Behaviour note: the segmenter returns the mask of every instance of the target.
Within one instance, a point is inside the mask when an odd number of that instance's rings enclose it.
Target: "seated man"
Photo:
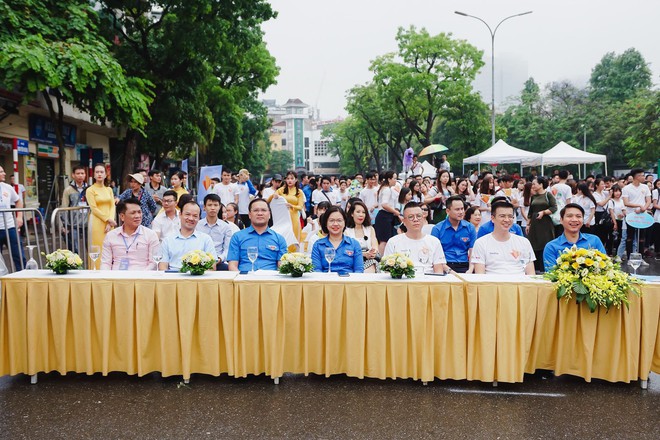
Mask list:
[[[549,270],[557,263],[557,259],[565,248],[571,248],[574,244],[579,248],[590,249],[595,249],[606,254],[606,250],[598,236],[580,232],[584,219],[584,209],[581,205],[574,203],[569,203],[562,208],[560,212],[561,224],[563,227],[564,233],[555,239],[547,243],[544,249],[543,255],[544,267],[545,271]]]
[[[280,259],[288,249],[284,237],[269,228],[268,223],[270,219],[270,208],[265,199],[253,199],[249,204],[248,209],[251,226],[236,233],[231,237],[227,259],[229,270],[234,271],[250,271],[253,266],[248,257],[248,247],[257,247],[258,255],[254,265],[255,269],[277,270]]]
[[[494,229],[494,225],[492,219],[480,226],[477,232],[477,239],[487,234],[491,233]],[[524,237],[522,229],[515,221],[510,228],[510,232],[514,234],[519,236]],[[501,196],[497,196],[492,199],[491,205],[500,201],[510,201],[507,197]],[[514,209],[516,208],[514,205]]]
[[[142,220],[142,211],[140,203],[136,198],[129,198],[118,203],[117,208],[122,225],[108,232],[103,242],[101,264],[101,270],[154,270],[156,266],[152,256],[160,251],[160,244],[156,233],[141,224]]]
[[[471,261],[474,265],[474,269],[477,274],[531,275],[535,274],[534,266],[535,256],[531,244],[528,239],[510,233],[511,224],[515,221],[515,211],[512,203],[501,201],[493,204],[491,208],[495,231],[476,240],[472,253]]]
[[[179,231],[174,235],[170,236],[163,240],[161,249],[163,258],[159,265],[160,270],[172,269],[179,271],[182,265],[181,258],[187,253],[194,250],[200,250],[212,254],[217,261],[217,255],[213,241],[210,236],[200,231],[196,231],[196,227],[199,221],[201,210],[199,206],[194,200],[190,200],[182,206],[181,213],[181,226]]]
[[[228,270],[227,264],[225,263],[229,246],[233,231],[227,223],[217,217],[221,211],[222,207],[219,196],[214,193],[209,193],[204,198],[204,210],[206,214],[205,218],[200,220],[195,230],[208,234],[213,240],[218,257],[218,261],[216,267],[217,270]]]
[[[446,204],[447,218],[433,227],[431,235],[439,239],[446,257],[448,266],[454,271],[460,273],[465,273],[469,268],[470,253],[476,240],[476,232],[474,226],[465,220],[465,207],[463,199],[459,196],[454,196],[448,197]]]
[[[386,245],[383,258],[390,254],[398,252],[408,254],[414,263],[416,267],[422,267],[425,272],[443,273],[451,270],[446,263],[445,257],[441,243],[439,239],[431,235],[424,235],[422,232],[422,220],[424,216],[421,205],[416,202],[408,202],[403,209],[403,223],[406,227],[406,232],[403,234],[396,235],[389,239]]]
[[[177,233],[181,226],[179,211],[177,209],[177,202],[178,196],[176,192],[172,190],[168,190],[163,193],[161,201],[163,207],[160,213],[153,219],[151,226],[152,230],[157,234],[160,240],[163,240],[168,237]]]

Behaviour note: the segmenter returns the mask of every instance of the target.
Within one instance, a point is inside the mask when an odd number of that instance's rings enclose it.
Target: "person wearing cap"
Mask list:
[[[276,192],[280,187],[282,182],[282,178],[281,174],[275,174],[272,178],[265,182],[270,184],[270,186],[266,188],[262,191],[262,198],[266,200]]]
[[[144,176],[140,173],[135,173],[130,175],[129,173],[128,180],[129,189],[120,194],[115,203],[128,200],[130,198],[135,198],[139,201],[142,212],[142,219],[141,224],[148,228],[151,226],[154,214],[159,208],[153,198],[143,187],[145,181]]]
[[[238,213],[242,222],[246,227],[250,225],[250,222],[248,212],[248,206],[251,198],[256,195],[257,191],[250,180],[250,172],[246,169],[240,169],[238,175],[238,181],[236,185],[238,196]]]

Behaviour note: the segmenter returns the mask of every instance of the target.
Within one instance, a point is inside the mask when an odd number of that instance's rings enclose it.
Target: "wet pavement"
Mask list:
[[[243,379],[194,375],[189,385],[182,385],[180,377],[163,378],[156,373],[142,377],[113,374],[107,377],[70,374],[65,377],[56,374],[40,375],[38,385],[30,385],[28,376],[0,377],[0,437],[4,439],[157,439],[242,438],[257,439],[284,438],[301,439],[332,438],[371,439],[375,438],[428,439],[552,439],[560,438],[660,439],[660,376],[653,373],[647,390],[642,390],[637,383],[586,382],[582,379],[569,376],[543,378],[540,374],[526,376],[522,384],[500,384],[496,389],[489,383],[458,381],[435,381],[426,386],[411,380],[362,380],[340,376],[326,378],[317,376],[285,375],[278,386],[264,376]]]

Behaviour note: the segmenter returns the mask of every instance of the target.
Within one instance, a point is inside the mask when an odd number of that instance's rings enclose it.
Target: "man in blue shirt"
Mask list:
[[[181,228],[177,234],[168,237],[164,239],[161,245],[161,251],[163,258],[159,265],[160,270],[172,269],[179,270],[182,264],[181,259],[187,253],[194,250],[200,250],[211,253],[217,261],[217,256],[215,247],[212,238],[208,235],[200,231],[196,231],[196,227],[199,221],[201,210],[199,206],[194,200],[190,200],[182,206],[180,215],[181,219]]]
[[[465,206],[462,198],[458,196],[452,196],[447,199],[446,204],[447,218],[434,226],[431,235],[437,238],[441,241],[442,246],[448,266],[454,271],[460,273],[465,273],[469,267],[469,258],[470,252],[476,240],[476,231],[473,225],[464,220],[465,212]]]
[[[564,249],[570,248],[575,244],[577,248],[594,249],[606,254],[606,251],[600,239],[595,235],[591,234],[581,233],[580,230],[584,223],[584,210],[581,205],[574,203],[570,203],[565,205],[560,212],[561,222],[565,232],[562,235],[546,244],[543,254],[544,268],[546,272],[556,265],[556,261]]]
[[[268,203],[263,199],[253,199],[248,207],[251,226],[236,233],[231,237],[227,259],[229,270],[234,271],[250,271],[253,266],[248,257],[248,247],[257,247],[258,255],[254,265],[254,269],[277,270],[280,259],[288,249],[285,239],[279,234],[268,227],[268,223],[271,217]]]
[[[491,219],[479,227],[479,229],[477,232],[477,238],[479,238],[494,231],[494,223]],[[514,222],[509,230],[510,233],[523,237],[524,235],[522,229],[518,224]],[[504,196],[495,196],[491,202],[491,207],[495,202],[506,201],[514,204],[508,197]],[[513,208],[516,208],[515,204]]]
[[[196,230],[208,234],[213,240],[216,251],[218,257],[218,261],[216,265],[216,270],[228,270],[228,265],[225,263],[228,251],[229,245],[233,232],[229,224],[219,218],[219,214],[223,208],[220,197],[214,193],[209,193],[204,198],[204,210],[206,213],[206,217],[200,220],[196,227]]]

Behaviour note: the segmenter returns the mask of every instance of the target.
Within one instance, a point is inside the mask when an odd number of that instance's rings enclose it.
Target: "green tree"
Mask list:
[[[54,1],[8,0],[0,3],[0,84],[6,88],[16,90],[22,93],[26,102],[40,97],[44,100],[54,125],[59,146],[63,151],[64,143],[62,133],[64,113],[63,103],[67,103],[88,114],[95,121],[102,123],[107,121],[139,131],[144,128],[149,118],[148,107],[152,100],[151,84],[140,77],[128,75],[109,50],[105,41],[98,31],[98,17],[88,1],[78,0]],[[64,154],[60,154],[60,172],[65,171]]]
[[[660,157],[660,92],[656,91],[643,93],[635,99],[627,102],[623,114],[627,124],[624,134],[623,145],[625,148],[625,156],[629,165],[646,167],[655,165]]]
[[[342,174],[351,175],[366,171],[370,166],[379,167],[379,158],[374,156],[372,153],[374,146],[369,144],[364,138],[369,132],[368,128],[364,126],[364,121],[354,116],[349,116],[348,118],[328,128],[323,131],[323,136],[330,139],[329,149],[330,153],[340,158],[340,169]]]
[[[253,144],[262,141],[264,135],[251,129],[244,132],[242,124],[248,121],[246,114],[254,111],[256,92],[262,91],[275,82],[278,70],[263,41],[262,23],[277,16],[265,0],[237,0],[230,2],[219,2],[215,0],[144,0],[137,2],[126,2],[119,0],[104,0],[100,2],[106,14],[108,39],[117,42],[114,49],[123,66],[154,82],[156,94],[152,109],[153,119],[146,129],[147,138],[142,140],[140,149],[155,155],[158,162],[169,154],[176,158],[188,157],[196,142],[204,159],[213,160],[221,157],[223,164],[239,164]],[[128,137],[123,172],[130,172],[140,136],[131,132]]]
[[[286,150],[275,150],[271,152],[271,158],[270,163],[268,167],[268,172],[271,174],[281,174],[283,177],[287,171],[292,169],[294,160],[293,159],[293,152]]]
[[[605,55],[592,71],[590,80],[591,96],[596,101],[615,102],[621,102],[634,97],[640,90],[649,90],[652,85],[650,68],[640,52],[632,47],[620,55],[610,52]]]

